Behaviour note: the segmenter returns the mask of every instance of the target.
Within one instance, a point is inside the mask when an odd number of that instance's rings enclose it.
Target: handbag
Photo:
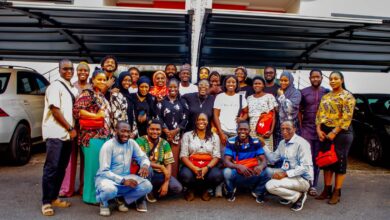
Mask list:
[[[337,155],[334,148],[335,148],[334,143],[332,143],[330,147],[330,150],[322,152],[321,151],[319,152],[317,157],[316,158],[316,164],[321,168],[331,165],[337,162],[338,160]]]
[[[189,158],[193,165],[194,165],[200,168],[206,167],[210,162],[213,158],[210,154],[191,154]]]
[[[256,158],[251,158],[240,160],[238,160],[238,155],[236,158],[236,164],[244,165],[246,167],[252,170],[255,167],[259,165],[258,163],[258,159]],[[237,168],[237,172],[240,174],[243,174],[238,170]]]
[[[260,116],[256,126],[256,130],[257,134],[262,135],[263,135],[270,131],[272,126],[273,121],[274,113],[275,112],[271,111],[267,113],[262,113]]]
[[[104,118],[99,118],[101,119],[79,119],[80,128],[85,130],[98,129],[103,128],[104,126]]]
[[[140,167],[136,161],[134,160],[133,159],[130,165],[130,174],[137,174],[140,168]]]

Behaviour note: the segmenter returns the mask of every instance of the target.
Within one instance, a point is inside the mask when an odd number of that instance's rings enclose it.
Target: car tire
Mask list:
[[[30,129],[24,124],[19,124],[16,128],[12,137],[10,144],[9,152],[9,156],[10,162],[16,165],[23,165],[29,162],[31,155],[31,147],[32,143],[31,140]]]
[[[382,161],[383,155],[383,149],[382,145],[378,136],[374,134],[370,134],[365,137],[364,146],[364,153],[365,157],[370,164],[373,165],[380,165]]]

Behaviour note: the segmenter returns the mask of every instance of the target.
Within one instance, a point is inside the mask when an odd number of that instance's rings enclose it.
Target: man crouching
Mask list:
[[[100,215],[105,216],[109,216],[111,213],[107,202],[112,199],[117,199],[119,205],[118,207],[119,211],[126,212],[128,209],[123,202],[119,201],[123,196],[125,202],[129,204],[143,197],[152,190],[152,184],[147,179],[150,163],[147,157],[136,142],[130,139],[130,126],[125,122],[119,122],[115,130],[116,134],[115,137],[106,142],[101,149],[99,159],[100,167],[97,173],[95,182],[97,199],[100,203]],[[140,166],[139,176],[130,174],[130,165],[132,159],[135,159]]]

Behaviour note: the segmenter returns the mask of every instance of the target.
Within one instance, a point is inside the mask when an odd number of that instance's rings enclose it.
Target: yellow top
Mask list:
[[[355,99],[351,93],[345,90],[339,93],[335,93],[331,92],[323,96],[321,100],[319,108],[316,115],[316,125],[324,124],[329,127],[340,127],[341,129],[348,130],[352,120],[355,103]]]

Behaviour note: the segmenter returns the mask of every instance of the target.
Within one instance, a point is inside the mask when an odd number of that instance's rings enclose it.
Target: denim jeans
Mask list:
[[[160,188],[164,182],[165,177],[163,173],[159,173],[155,171],[152,171],[151,180],[151,182],[153,186],[153,190],[156,194],[157,196],[157,192]],[[168,192],[170,194],[180,194],[183,189],[182,185],[181,184],[175,177],[171,176],[169,181]]]
[[[64,141],[57,139],[50,138],[46,140],[46,158],[43,170],[42,183],[42,190],[43,194],[42,199],[42,204],[50,204],[53,200],[57,199],[65,173],[66,168],[68,164],[70,158],[72,147],[72,141]]]
[[[265,185],[269,179],[269,178],[264,171],[259,175],[257,176],[245,177],[245,176],[238,173],[236,169],[226,168],[225,168],[223,172],[223,173],[225,180],[226,188],[228,192],[233,192],[233,190],[237,187],[250,187],[252,190],[256,195],[260,195],[266,192]]]
[[[108,207],[108,201],[115,198],[119,197],[123,197],[128,205],[130,204],[152,191],[152,185],[149,180],[140,177],[136,175],[130,175],[131,179],[135,179],[139,184],[134,188],[118,184],[111,180],[99,177],[96,180],[96,198],[98,202],[102,203],[104,207]]]

